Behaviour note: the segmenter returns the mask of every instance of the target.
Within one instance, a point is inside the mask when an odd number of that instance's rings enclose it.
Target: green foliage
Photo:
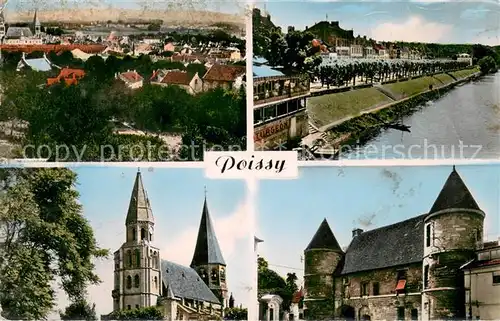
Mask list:
[[[484,57],[478,61],[478,64],[481,71],[481,73],[485,74],[498,71],[497,70],[497,67],[494,59],[490,56],[486,56]]]
[[[224,319],[227,320],[247,320],[248,318],[248,312],[246,308],[232,307],[234,308],[225,308],[224,313]]]
[[[132,91],[121,82],[113,80],[113,73],[133,64],[144,74],[156,67],[147,56],[141,56],[138,60],[109,58],[104,62],[98,55],[87,60],[85,64],[87,75],[75,87],[58,84],[49,87],[39,86],[47,80],[43,74],[27,71],[22,74],[7,70],[1,71],[5,76],[0,79],[10,79],[0,84],[6,88],[0,120],[22,119],[29,124],[22,146],[33,146],[25,151],[27,157],[46,157],[54,161],[56,146],[67,146],[70,150],[64,152],[69,158],[59,155],[60,160],[73,161],[99,161],[104,148],[105,152],[111,150],[107,146],[113,146],[115,155],[121,143],[133,143],[142,146],[153,145],[150,149],[127,145],[125,147],[135,149],[139,155],[131,156],[127,150],[121,156],[104,155],[107,161],[144,160],[159,161],[168,159],[170,147],[161,139],[153,136],[157,133],[174,132],[184,132],[183,141],[189,145],[193,142],[203,144],[204,141],[210,149],[217,144],[225,148],[229,146],[239,146],[244,150],[246,133],[246,104],[244,87],[238,92],[230,90],[215,89],[192,96],[183,89],[177,86],[162,87],[146,83],[142,88]],[[138,129],[146,131],[151,135],[126,137],[114,133],[114,127],[110,119],[133,124]],[[195,151],[196,157],[187,151],[181,152],[181,156],[188,160],[202,160],[203,149],[199,148]],[[191,64],[187,71],[203,73],[205,67],[200,64]],[[83,158],[79,159],[75,151],[84,151]],[[51,153],[47,147],[41,151],[36,149],[44,145],[51,147]],[[171,66],[157,65],[161,67],[171,67],[175,63],[163,62]]]
[[[294,293],[297,292],[298,288],[296,284],[297,276],[293,273],[288,273],[286,280],[282,277],[276,272],[268,268],[268,262],[264,258],[260,257],[258,259],[258,295],[271,294],[279,295],[283,299],[282,308],[285,311],[289,309]]]
[[[163,320],[163,313],[160,307],[152,306],[153,307],[148,307],[136,309],[115,311],[108,315],[106,319],[111,320]]]
[[[3,309],[3,316],[9,319],[44,319],[51,311],[54,306],[56,298],[51,286],[56,277],[60,280],[61,287],[73,302],[79,302],[85,299],[87,285],[101,283],[95,271],[94,259],[108,256],[108,251],[98,247],[90,224],[83,216],[81,206],[78,202],[78,193],[74,188],[76,181],[76,174],[67,169],[58,168],[56,169],[4,169],[0,171],[2,193],[0,197],[0,205],[3,210],[0,214],[0,228],[5,240],[0,246],[0,304]]]
[[[82,299],[81,299],[74,302],[65,308],[65,312],[60,312],[60,316],[61,320],[84,320],[89,321],[98,320],[95,308],[95,304],[90,305],[89,303]]]

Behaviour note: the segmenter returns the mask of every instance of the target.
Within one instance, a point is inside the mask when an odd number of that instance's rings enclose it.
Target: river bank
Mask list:
[[[311,98],[308,102],[308,114],[311,121],[311,126],[320,132],[315,134],[328,143],[329,147],[350,146],[363,144],[378,134],[387,124],[408,116],[424,108],[427,102],[438,99],[446,93],[457,86],[478,78],[479,74],[475,68],[447,73],[437,74],[430,76],[424,76],[405,81],[392,82],[355,90]],[[428,90],[431,85],[433,90]]]

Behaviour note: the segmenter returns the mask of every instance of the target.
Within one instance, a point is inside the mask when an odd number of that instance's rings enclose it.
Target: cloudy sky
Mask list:
[[[324,218],[326,218],[341,247],[347,247],[352,239],[352,229],[357,228],[369,230],[388,225],[423,214],[429,211],[451,171],[451,166],[419,167],[304,167],[299,169],[299,179],[259,181],[257,202],[258,224],[257,236],[265,241],[259,245],[259,254],[268,260],[271,267],[283,276],[294,271],[302,282],[303,278],[303,252],[311,240]],[[457,170],[480,207],[486,214],[484,235],[487,240],[497,240],[500,236],[500,165],[488,166],[457,166]]]
[[[267,10],[271,15],[272,21],[286,30],[287,26],[294,26],[299,29],[303,29],[325,19],[339,21],[342,28],[347,29],[353,29],[355,35],[367,36],[377,40],[396,41],[406,41],[448,43],[479,43],[491,45],[500,45],[500,4],[492,2],[450,1],[433,1],[429,2],[413,1],[400,2],[388,1],[371,2],[359,1],[342,2],[330,1],[305,1],[291,2],[279,0],[256,3],[258,7]]]
[[[204,198],[204,186],[206,185],[209,210],[223,255],[227,265],[227,275],[229,291],[233,293],[237,304],[247,306],[249,294],[246,289],[251,283],[251,274],[248,270],[249,260],[253,259],[253,232],[247,229],[246,192],[246,185],[244,181],[219,180],[209,180],[204,178],[204,169],[165,169],[157,168],[152,171],[141,169],[144,185],[149,197],[155,221],[155,245],[160,248],[162,259],[189,266],[192,258],[200,222]],[[76,169],[79,184],[77,188],[81,195],[80,200],[84,208],[84,214],[89,220],[94,230],[96,238],[100,246],[114,252],[125,242],[125,219],[137,170],[136,168],[112,168],[85,167]],[[90,289],[90,302],[96,302],[98,315],[112,312],[113,262],[112,258],[97,262],[97,272],[103,283]],[[60,294],[58,309],[63,309],[67,303],[65,296]]]

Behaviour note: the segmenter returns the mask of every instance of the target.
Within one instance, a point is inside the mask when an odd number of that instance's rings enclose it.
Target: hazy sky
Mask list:
[[[355,35],[367,36],[377,40],[395,41],[399,40],[425,42],[450,43],[479,43],[493,45],[500,45],[500,4],[491,2],[439,1],[424,2],[418,1],[381,1],[377,2],[359,1],[340,2],[334,1],[303,1],[291,2],[279,0],[257,3],[258,8],[265,8],[270,13],[272,21],[286,30],[287,26],[292,25],[299,29],[303,29],[325,19],[339,21],[342,28],[347,29],[353,29]]]
[[[221,180],[209,180],[204,178],[204,169],[156,169],[152,172],[145,169],[141,169],[144,185],[149,197],[155,221],[155,245],[160,248],[161,258],[188,266],[191,262],[200,222],[204,198],[204,185],[206,185],[209,210],[223,255],[227,265],[227,278],[229,291],[233,293],[237,304],[247,305],[249,296],[246,287],[250,286],[251,278],[248,261],[253,258],[253,233],[243,227],[248,226],[246,212],[246,185],[244,181]],[[125,240],[125,219],[137,170],[136,168],[112,168],[87,167],[76,169],[79,184],[77,188],[81,195],[80,200],[84,208],[84,214],[90,221],[100,246],[109,249],[112,253],[120,247]],[[90,289],[90,301],[96,303],[98,315],[112,312],[113,264],[112,258],[97,263],[97,272],[104,282]],[[61,296],[58,309],[62,309],[68,302]]]
[[[263,256],[277,272],[284,276],[289,272],[296,272],[301,283],[303,279],[303,252],[311,240],[324,218],[326,218],[341,247],[347,247],[351,241],[353,228],[361,228],[365,231],[384,226],[426,213],[430,210],[441,189],[452,170],[452,166],[436,166],[434,167],[344,167],[340,168],[322,167],[307,167],[299,169],[299,180],[271,180],[259,182],[257,202],[256,206],[258,215],[258,237],[265,241],[259,245],[259,255]],[[457,166],[457,170],[482,210],[486,213],[485,224],[485,239],[496,240],[500,235],[500,210],[499,206],[500,194],[500,165],[489,166]]]
[[[89,7],[110,6],[116,8],[143,9],[143,8],[161,10],[172,10],[177,9],[181,10],[194,9],[214,11],[233,14],[240,13],[244,5],[244,1],[222,0],[213,1],[211,0],[0,0],[0,4],[8,2],[6,7],[11,10],[31,10],[36,7],[40,10],[57,9],[76,6],[83,7]]]

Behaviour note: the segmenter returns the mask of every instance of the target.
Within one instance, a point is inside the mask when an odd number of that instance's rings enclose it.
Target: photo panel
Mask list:
[[[495,320],[499,318],[500,272],[500,165],[485,165],[386,167],[301,167],[299,179],[288,181],[260,181],[257,199],[257,244],[259,320]]]
[[[247,189],[244,181],[208,180],[201,169],[164,169],[113,167],[80,167],[75,169],[60,168],[4,169],[0,171],[2,183],[0,222],[0,319],[23,320],[49,319],[56,320],[194,320],[247,319],[247,309],[255,300],[251,299],[247,289],[252,284],[253,232],[249,228]]]
[[[0,157],[4,159],[39,159],[45,161],[73,162],[192,161],[203,161],[203,150],[246,150],[247,131],[245,42],[247,9],[244,2],[223,1],[112,1],[96,0],[90,1],[64,0],[35,1],[1,0],[0,5],[0,86],[2,90],[0,119],[1,137]]]
[[[471,158],[498,159],[500,155],[499,107],[500,103],[498,66],[500,62],[499,18],[498,3],[465,1],[349,1],[257,1],[253,10],[254,138],[256,150],[299,150],[299,160],[429,159]]]

